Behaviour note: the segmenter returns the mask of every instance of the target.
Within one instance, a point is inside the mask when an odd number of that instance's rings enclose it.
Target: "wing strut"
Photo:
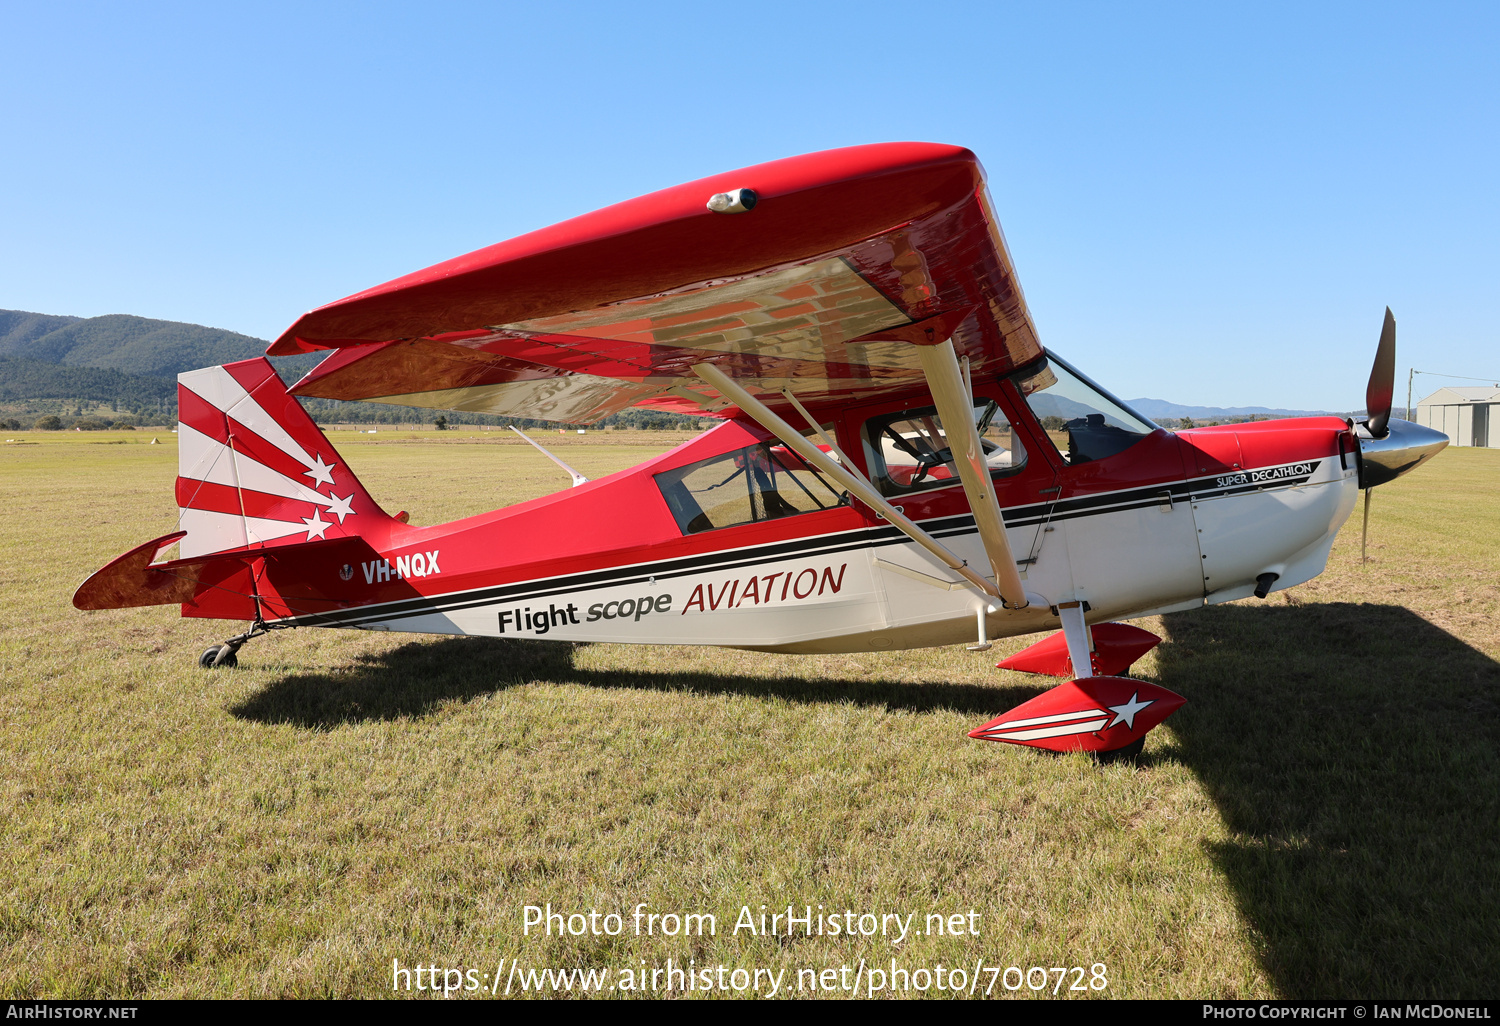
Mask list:
[[[782,389],[781,394],[802,416],[809,425],[828,446],[831,453],[847,469],[856,477],[868,484],[868,480],[854,463],[849,460],[838,446],[833,438],[829,436],[789,389]]]
[[[971,569],[964,561],[896,509],[868,483],[844,467],[808,440],[716,366],[709,363],[698,363],[693,368],[696,374],[764,427],[811,465],[882,515],[888,521],[966,580],[972,586],[987,596],[1001,597],[996,586]],[[1020,605],[1026,604],[1023,592]]]
[[[917,346],[922,367],[944,429],[952,460],[957,469],[973,515],[979,535],[992,568],[999,594],[1008,608],[1019,609],[1029,605],[1006,535],[1003,518],[974,419],[972,391],[966,389],[963,375],[951,339],[937,345]]]

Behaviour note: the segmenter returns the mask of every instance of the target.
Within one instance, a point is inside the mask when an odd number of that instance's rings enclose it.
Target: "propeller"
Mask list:
[[[1349,421],[1358,447],[1358,486],[1365,494],[1364,525],[1361,542],[1361,559],[1367,561],[1366,543],[1369,519],[1370,491],[1375,487],[1389,482],[1421,465],[1450,443],[1448,436],[1433,428],[1391,417],[1395,367],[1395,319],[1387,307],[1380,339],[1366,392],[1366,420],[1359,423]]]
[[[1387,306],[1376,355],[1367,387],[1366,398],[1367,429],[1373,438],[1384,438],[1387,434],[1392,405],[1395,374],[1395,319]]]
[[[1366,398],[1367,430],[1373,438],[1379,439],[1387,437],[1392,406],[1395,374],[1395,320],[1391,311],[1387,306],[1376,355],[1367,387]],[[1367,487],[1364,492],[1363,522],[1361,536],[1361,564],[1368,563],[1367,544],[1371,490]]]

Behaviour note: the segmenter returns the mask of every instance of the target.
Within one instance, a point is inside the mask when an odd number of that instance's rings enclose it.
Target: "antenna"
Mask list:
[[[513,425],[509,425],[510,429],[541,452],[572,477],[573,487],[587,483],[588,479],[549,451],[540,444],[528,436],[518,428]]]

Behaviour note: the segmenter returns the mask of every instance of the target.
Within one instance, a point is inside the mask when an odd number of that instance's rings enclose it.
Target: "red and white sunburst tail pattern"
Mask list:
[[[271,546],[357,536],[388,520],[294,396],[290,395],[268,360],[259,358],[179,374],[179,471],[176,487],[183,558],[250,547]]]
[[[1182,696],[1152,683],[1121,677],[1095,676],[1068,681],[1024,703],[969,733],[970,738],[1007,742],[1059,752],[1082,751],[1105,753],[1115,751],[1134,743],[1187,702]]]

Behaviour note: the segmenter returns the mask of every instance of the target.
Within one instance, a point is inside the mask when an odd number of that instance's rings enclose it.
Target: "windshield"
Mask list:
[[[1038,421],[1069,464],[1077,464],[1103,459],[1121,452],[1158,429],[1156,425],[1137,414],[1054,355],[1012,377]]]

